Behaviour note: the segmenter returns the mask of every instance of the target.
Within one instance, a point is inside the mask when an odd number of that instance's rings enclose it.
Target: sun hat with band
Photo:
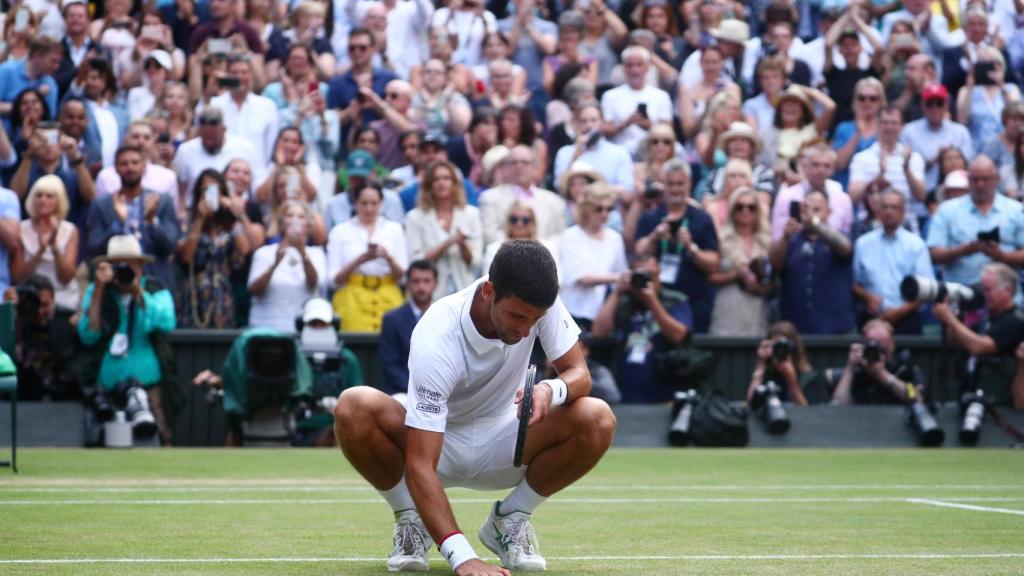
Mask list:
[[[140,261],[144,263],[150,263],[155,260],[152,256],[144,254],[137,238],[132,235],[117,235],[110,238],[107,245],[107,250],[105,255],[95,257],[91,260],[95,264],[103,262],[132,261]]]
[[[753,156],[757,157],[760,153],[763,145],[760,134],[751,126],[745,122],[739,121],[735,121],[729,124],[729,128],[718,137],[717,148],[722,150],[726,150],[730,141],[734,139],[741,138],[747,139],[751,142],[753,150]]]

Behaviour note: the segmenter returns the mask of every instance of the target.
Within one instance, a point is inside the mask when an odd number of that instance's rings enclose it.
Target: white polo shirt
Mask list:
[[[430,306],[416,325],[411,338],[409,364],[409,380],[406,420],[406,426],[434,432],[444,432],[448,423],[455,425],[468,423],[475,419],[506,415],[517,410],[514,400],[516,391],[523,386],[535,340],[539,337],[547,358],[556,359],[567,353],[577,341],[580,330],[559,298],[531,330],[530,335],[514,345],[506,345],[498,339],[489,339],[481,336],[470,318],[471,303],[478,287],[487,277],[483,277],[461,291],[441,299]]]

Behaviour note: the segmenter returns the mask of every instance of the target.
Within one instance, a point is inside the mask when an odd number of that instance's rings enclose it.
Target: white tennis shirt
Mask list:
[[[410,374],[407,403],[406,424],[414,428],[443,433],[448,424],[459,425],[476,419],[500,416],[516,410],[514,402],[516,390],[523,386],[535,340],[539,337],[543,349],[548,358],[557,359],[567,353],[577,341],[580,331],[559,297],[531,330],[530,335],[513,345],[504,344],[501,340],[484,338],[477,330],[469,315],[474,294],[485,276],[463,290],[433,303],[423,315],[412,333],[408,366]]]

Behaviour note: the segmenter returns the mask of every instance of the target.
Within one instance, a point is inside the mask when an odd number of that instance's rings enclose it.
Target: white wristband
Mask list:
[[[568,398],[568,390],[566,382],[561,379],[548,379],[544,381],[552,388],[552,397],[550,407],[559,406],[565,403]]]
[[[463,533],[459,532],[448,536],[441,544],[439,548],[441,553],[448,561],[452,570],[456,570],[460,565],[470,560],[479,558]]]

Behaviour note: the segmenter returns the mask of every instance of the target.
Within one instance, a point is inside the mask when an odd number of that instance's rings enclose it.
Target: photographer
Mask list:
[[[779,387],[779,400],[790,401],[797,405],[804,406],[809,404],[803,389],[808,386],[816,375],[807,360],[803,345],[795,326],[791,322],[775,322],[769,327],[768,338],[760,342],[757,351],[757,359],[746,396],[748,404],[752,402],[755,392],[759,386],[768,382],[775,382]]]
[[[122,393],[137,387],[145,389],[146,395],[134,399],[147,413],[151,407],[152,415],[164,444],[169,444],[171,437],[164,411],[160,384],[163,378],[161,363],[152,339],[156,334],[170,332],[176,325],[173,296],[159,281],[142,273],[144,264],[153,261],[153,257],[143,253],[138,240],[129,234],[110,237],[105,255],[94,259],[96,265],[93,282],[88,286],[82,304],[82,313],[78,323],[78,335],[87,350],[89,374],[82,374],[82,382],[96,382],[98,397],[110,396],[116,403]]]
[[[81,392],[70,368],[78,348],[78,341],[71,319],[72,310],[62,308],[56,303],[54,286],[48,278],[40,275],[34,275],[18,286],[9,288],[3,298],[16,304],[16,338],[17,346],[14,359],[18,369],[18,396],[20,400],[53,400],[57,401],[76,400],[81,397]]]
[[[945,327],[948,341],[972,357],[968,362],[972,387],[984,390],[987,397],[997,405],[1009,405],[1011,401],[1011,385],[1016,364],[1013,360],[1017,349],[1024,339],[1024,311],[1014,304],[1017,288],[1017,275],[1009,266],[999,263],[992,263],[982,267],[980,288],[984,295],[987,312],[987,318],[979,327],[977,332],[973,331],[958,318],[946,301],[937,302],[932,305],[932,313]]]
[[[882,319],[873,319],[863,326],[864,341],[851,344],[846,365],[830,401],[834,405],[863,404],[907,404],[920,400],[924,377],[918,367],[910,364],[908,354],[896,354],[893,339],[894,330],[891,324]]]
[[[689,302],[683,294],[661,287],[659,263],[652,255],[637,254],[633,260],[631,273],[622,275],[614,291],[606,300],[594,321],[592,335],[599,338],[615,335],[617,341],[623,344],[618,373],[622,387],[622,401],[628,403],[649,403],[669,401],[673,398],[673,387],[657,371],[657,356],[668,351],[682,343],[690,333],[693,320]]]

